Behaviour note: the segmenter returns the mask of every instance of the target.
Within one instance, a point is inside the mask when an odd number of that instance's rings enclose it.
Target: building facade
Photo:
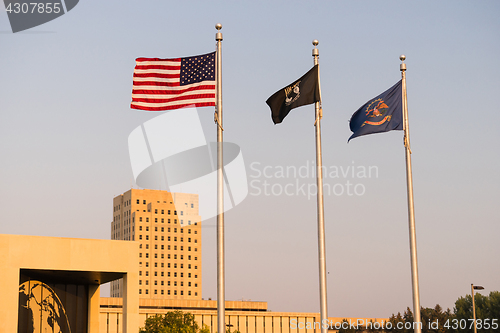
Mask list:
[[[201,219],[198,208],[198,195],[146,189],[131,189],[113,199],[113,220],[111,224],[111,240],[125,240],[139,242],[139,254],[136,259],[139,270],[139,287],[138,292],[140,298],[201,300],[202,291],[201,286]],[[110,297],[122,297],[123,291],[122,280],[111,282]]]

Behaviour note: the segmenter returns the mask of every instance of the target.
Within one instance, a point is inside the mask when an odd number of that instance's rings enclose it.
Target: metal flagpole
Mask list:
[[[403,55],[399,56],[401,61],[400,68],[402,76],[402,92],[403,110],[404,142],[406,157],[407,188],[409,228],[410,251],[411,261],[412,283],[413,299],[414,321],[414,333],[421,333],[422,325],[421,321],[420,308],[419,284],[418,277],[417,249],[416,244],[416,235],[414,211],[413,190],[410,139],[407,103],[406,82],[406,65],[403,61],[407,58]]]
[[[315,112],[316,156],[317,191],[318,232],[318,249],[319,269],[320,305],[321,333],[328,333],[327,289],[326,276],[326,259],[325,238],[324,215],[323,190],[322,163],[321,134],[321,128],[320,123],[322,116],[322,109],[320,105],[321,99],[321,89],[319,86],[320,94],[320,102],[315,102]],[[318,65],[319,61],[319,52],[316,47],[319,43],[317,39],[312,42],[315,48],[311,51],[314,58],[314,65]],[[319,67],[318,69],[318,86],[319,84]]]
[[[224,197],[223,160],[223,143],[222,112],[222,96],[221,43],[223,39],[221,31],[222,25],[219,23],[215,26],[218,31],[215,38],[217,42],[216,63],[216,83],[217,91],[215,120],[217,124],[217,203],[217,255],[217,309],[218,333],[225,333],[225,284],[224,251],[224,205],[223,201]]]

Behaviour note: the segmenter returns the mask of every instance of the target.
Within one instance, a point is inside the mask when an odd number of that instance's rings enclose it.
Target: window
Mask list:
[[[149,280],[146,280],[145,283],[147,285],[149,285]]]
[[[149,227],[147,225],[146,227],[146,231],[149,231]]]
[[[175,209],[174,214],[175,215],[177,215],[177,211]]]
[[[142,289],[139,289],[139,294],[142,294]]]
[[[161,227],[161,232],[164,232],[164,227]]]
[[[155,232],[159,231],[158,230],[158,227],[155,227]]]
[[[174,272],[174,277],[177,277],[177,272]]]
[[[194,208],[194,204],[192,202],[191,204],[191,208]]]
[[[191,291],[188,291],[188,295],[191,295]]]
[[[149,262],[147,262],[145,263],[146,267],[149,267]]]
[[[158,245],[156,243],[155,245],[155,249],[158,249]]]
[[[161,214],[164,214],[164,210],[161,210]]]
[[[188,258],[188,260],[191,260],[191,255],[189,255]]]
[[[142,258],[142,253],[139,253],[139,257]]]
[[[149,222],[149,218],[147,216],[146,221],[147,222]]]
[[[158,209],[155,209],[155,214],[158,214]]]
[[[171,213],[170,209],[169,211],[168,209],[168,215],[172,214]],[[170,220],[169,221],[170,223]]]
[[[158,218],[155,218],[155,223],[159,222],[158,221]]]
[[[174,290],[174,295],[177,295],[177,290]]]
[[[146,240],[149,240],[149,236],[147,234],[146,236]]]
[[[191,282],[188,282],[188,286],[191,287]]]
[[[157,276],[157,272],[155,270],[154,275],[155,276]],[[156,264],[155,262],[155,266],[156,268]]]
[[[168,223],[171,223],[171,221],[172,220],[168,219]]]
[[[161,245],[161,250],[164,250],[164,245]]]
[[[155,294],[157,294],[157,290],[155,288],[154,293]]]
[[[161,290],[161,294],[163,295],[164,294],[164,290]]]
[[[170,290],[167,290],[167,294],[170,295]]]
[[[177,241],[177,237],[174,237],[174,241]]]
[[[142,217],[139,217],[139,221],[142,222]]]
[[[139,240],[142,240],[142,235],[139,235]]]
[[[164,218],[161,218],[161,223],[164,223]]]
[[[188,238],[188,242],[191,242],[191,238]]]
[[[137,204],[140,204],[140,200],[138,198],[137,200]]]
[[[148,289],[147,290],[146,288],[145,293],[148,294]]]
[[[163,277],[164,276],[164,272],[162,272],[159,274]],[[169,276],[170,276],[170,275],[169,274]]]
[[[180,215],[183,216],[183,211],[182,212],[181,210]]]
[[[149,253],[146,253],[146,258],[149,258]]]
[[[169,286],[171,285],[169,280],[167,283],[168,287]]]
[[[139,276],[143,275],[142,274],[142,271],[139,271]]]
[[[191,269],[191,264],[188,264],[188,269]]]
[[[183,291],[181,289],[180,294],[181,295],[183,295]]]
[[[188,278],[191,278],[191,273],[188,273]]]
[[[146,200],[143,200],[143,204],[146,204]]]
[[[146,271],[145,274],[147,276],[149,276],[149,271]],[[196,276],[195,275],[195,277],[196,277]]]
[[[155,260],[157,257],[157,253],[155,253],[154,256]]]
[[[167,268],[170,268],[171,267],[169,262],[168,264],[167,262]]]
[[[191,234],[191,229],[188,229],[188,233]]]

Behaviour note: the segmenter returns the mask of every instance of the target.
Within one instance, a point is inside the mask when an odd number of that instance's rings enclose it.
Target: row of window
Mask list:
[[[173,272],[173,277],[178,277],[177,272]],[[163,277],[165,276],[163,270],[161,273],[160,271],[160,276]],[[149,276],[149,271],[145,271],[145,276]],[[167,272],[167,277],[171,277],[171,272]],[[180,277],[183,278],[184,276],[183,272],[180,272]],[[192,277],[192,274],[190,273],[189,272],[187,277],[190,278]],[[157,271],[155,271],[154,274],[154,276],[158,276]],[[139,276],[142,276],[142,271],[139,271]],[[195,274],[194,277],[196,279],[198,278],[197,274]]]
[[[145,289],[145,294],[149,294],[149,290],[147,289]],[[171,295],[171,291],[169,290],[167,290],[167,295]],[[173,295],[177,295],[177,290],[174,290],[173,293]],[[161,295],[164,295],[164,291],[163,289],[159,291],[161,291]],[[142,289],[139,289],[139,294],[142,294]],[[154,292],[154,294],[157,294],[157,289],[155,289]],[[191,291],[188,291],[188,295],[191,296]],[[183,291],[181,289],[180,294],[181,295],[183,295]],[[194,296],[196,296],[199,294],[196,292],[195,291]]]
[[[171,237],[169,235],[167,238],[167,241],[171,241]],[[145,240],[149,240],[149,235],[146,235]],[[158,241],[158,236],[155,235],[155,241]],[[164,241],[164,236],[161,236],[160,240],[163,241]],[[173,237],[173,241],[177,241],[177,237]],[[139,240],[142,240],[142,236],[140,233],[139,238]],[[183,237],[180,237],[180,242],[183,242]],[[188,242],[191,242],[191,238],[188,238]],[[197,239],[194,239],[194,243],[197,243]]]
[[[179,228],[179,232],[184,234],[184,230],[188,230],[187,234],[191,234],[191,230],[190,228],[186,229],[182,228]],[[160,230],[162,232],[166,231],[164,227],[161,227],[159,230],[158,227],[155,227],[154,231],[157,232]],[[149,226],[145,226],[145,231],[150,231]],[[171,228],[169,226],[167,229],[167,232],[171,232]],[[177,233],[177,228],[173,228],[173,232],[176,233]],[[142,226],[139,226],[139,231],[141,231],[143,230]],[[197,230],[194,230],[194,234],[197,234]]]
[[[184,258],[185,257],[181,254],[179,257],[180,260],[183,260]],[[177,260],[177,254],[174,254],[173,257],[174,260]],[[158,257],[158,253],[155,253],[154,256],[155,259],[159,258]],[[167,254],[167,259],[171,259],[171,254]],[[148,258],[149,258],[149,253],[145,253],[145,257]],[[164,255],[165,254],[161,253],[161,259],[164,259]],[[188,255],[188,260],[191,260],[191,255]],[[142,258],[142,253],[139,253],[139,257]],[[197,260],[197,258],[195,255],[194,260]]]
[[[145,267],[149,267],[149,262],[146,261],[145,263]],[[156,261],[154,264],[155,269],[156,268],[158,267],[158,263]],[[171,263],[167,263],[167,268],[171,268]],[[177,263],[174,263],[173,268],[177,268]],[[181,262],[180,267],[182,270],[184,267],[184,266]],[[164,263],[160,263],[161,264],[160,267],[163,268],[164,268]],[[191,269],[191,264],[188,264],[188,269]],[[142,262],[139,262],[139,266],[142,267]],[[197,268],[197,266],[194,266],[195,271]]]
[[[154,249],[157,250],[158,248],[158,244],[154,244]],[[174,245],[173,248],[173,250],[177,251],[177,245]],[[171,245],[167,245],[167,250],[171,250]],[[164,246],[162,243],[161,248],[161,250],[164,250]],[[143,243],[139,244],[139,248],[142,249],[142,244]],[[149,249],[149,244],[146,244],[146,249]],[[185,248],[182,246],[180,246],[180,249],[181,251]],[[191,251],[191,247],[188,247],[188,251]],[[197,252],[197,248],[195,246],[194,251]]]
[[[184,286],[184,282],[180,280],[179,284],[182,288]],[[173,286],[176,287],[177,287],[177,281],[173,281]],[[149,280],[145,280],[145,285],[149,285]],[[167,281],[167,286],[171,286],[171,281]],[[189,281],[187,286],[190,287],[192,286],[192,283]],[[158,285],[158,281],[156,279],[154,282],[154,285]],[[160,285],[162,286],[164,285],[164,281],[160,281]],[[196,288],[198,287],[198,283],[194,283],[194,287]],[[142,285],[142,280],[139,280],[139,285]]]
[[[188,219],[188,225],[192,225],[193,224],[190,219],[189,221]],[[139,217],[139,222],[143,222],[143,218],[141,217]],[[167,223],[169,224],[171,223],[171,219],[167,219]],[[177,224],[178,220],[176,219],[174,219],[174,223],[172,224]],[[180,223],[181,225],[184,224],[184,220],[180,220]],[[149,222],[149,217],[146,217],[146,222]],[[155,218],[155,223],[158,223],[158,218]],[[161,218],[161,223],[164,223],[164,218]],[[198,225],[198,222],[194,222],[194,225]],[[135,222],[135,218],[133,218],[133,222]]]

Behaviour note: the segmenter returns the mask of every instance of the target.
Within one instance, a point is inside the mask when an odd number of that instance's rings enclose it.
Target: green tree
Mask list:
[[[500,292],[496,291],[492,291],[487,297],[477,292],[474,296],[476,310],[477,328],[478,333],[491,333],[500,331]],[[471,333],[475,330],[470,326],[470,321],[473,317],[472,306],[472,299],[471,295],[466,295],[465,297],[461,297],[455,302],[454,313],[454,319],[457,320],[451,324],[456,324],[457,328],[449,332]],[[460,323],[464,323],[466,327],[465,329],[460,328]],[[498,325],[497,329],[493,324],[493,321]],[[491,326],[488,328],[484,327]]]
[[[164,315],[157,315],[147,318],[145,322],[145,327],[140,329],[139,333],[199,333],[199,329],[198,325],[195,320],[193,315],[190,313],[177,310],[168,312]],[[202,330],[206,328],[203,326]]]

